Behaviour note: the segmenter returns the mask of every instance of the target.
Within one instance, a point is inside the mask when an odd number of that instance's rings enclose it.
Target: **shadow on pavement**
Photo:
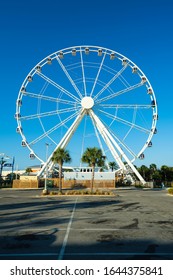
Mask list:
[[[162,243],[158,244],[151,240],[141,240],[135,241],[123,239],[119,240],[114,238],[111,234],[104,235],[96,241],[91,244],[68,244],[62,259],[69,260],[137,260],[173,260],[173,243]],[[31,233],[15,236],[1,236],[0,239],[1,248],[0,259],[7,260],[15,260],[13,259],[22,260],[28,260],[30,259],[35,260],[50,259],[54,260],[58,260],[59,254],[61,249],[61,245],[55,245],[54,242],[57,237],[56,235],[58,234],[55,228],[55,231],[49,232],[40,232],[35,234]]]

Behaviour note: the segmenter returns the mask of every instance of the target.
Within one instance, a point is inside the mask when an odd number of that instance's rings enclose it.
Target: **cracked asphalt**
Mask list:
[[[105,260],[124,259],[128,260],[141,259],[160,259],[173,260],[173,218],[172,214],[173,196],[167,195],[167,190],[155,189],[140,190],[134,189],[115,189],[115,196],[61,196],[41,197],[42,190],[28,190],[0,189],[0,259],[66,259],[70,260],[77,259],[101,259]]]

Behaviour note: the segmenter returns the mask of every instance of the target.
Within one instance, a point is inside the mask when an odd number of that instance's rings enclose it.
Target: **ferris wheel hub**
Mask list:
[[[88,96],[87,96],[83,98],[81,102],[82,107],[85,109],[90,109],[94,106],[94,102],[93,98],[92,98]]]

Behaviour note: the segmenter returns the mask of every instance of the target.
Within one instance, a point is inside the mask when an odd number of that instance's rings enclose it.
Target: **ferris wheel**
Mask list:
[[[29,73],[22,84],[17,98],[16,107],[17,133],[21,134],[22,140],[21,145],[30,149],[30,159],[36,158],[41,162],[43,166],[39,174],[40,177],[47,168],[52,169],[51,157],[54,151],[59,147],[63,148],[68,147],[76,157],[81,158],[81,151],[86,147],[97,146],[101,148],[107,159],[116,161],[119,169],[125,171],[130,168],[137,176],[142,183],[145,182],[132,163],[138,158],[143,159],[145,149],[152,146],[152,136],[157,133],[156,126],[158,115],[156,98],[152,87],[146,76],[137,65],[133,63],[130,59],[115,51],[106,48],[95,46],[76,46],[57,51],[48,56],[38,63]],[[52,149],[45,159],[45,143],[50,143]]]

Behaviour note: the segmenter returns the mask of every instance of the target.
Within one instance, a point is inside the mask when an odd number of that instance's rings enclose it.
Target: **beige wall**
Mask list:
[[[13,183],[13,188],[37,188],[40,186],[38,185],[44,186],[44,180],[42,180],[42,184],[43,185],[39,184],[38,180],[33,178],[31,180],[31,176],[25,176],[24,180],[22,177],[20,180],[14,180]],[[84,187],[90,188],[91,181],[89,180],[84,180],[80,181],[74,180],[62,180],[62,188],[70,188],[76,185],[80,185]],[[115,188],[115,180],[108,180],[110,181],[104,180],[94,180],[94,188]],[[55,178],[57,179],[48,179],[54,181],[53,185],[56,187],[60,186],[59,185],[59,178]],[[28,177],[30,178],[25,178]]]
[[[38,181],[36,180],[13,180],[13,186],[11,187],[16,188],[38,188]]]
[[[24,175],[20,176],[20,180],[25,181],[30,180],[28,181],[32,180],[37,181],[37,176],[33,176]]]

